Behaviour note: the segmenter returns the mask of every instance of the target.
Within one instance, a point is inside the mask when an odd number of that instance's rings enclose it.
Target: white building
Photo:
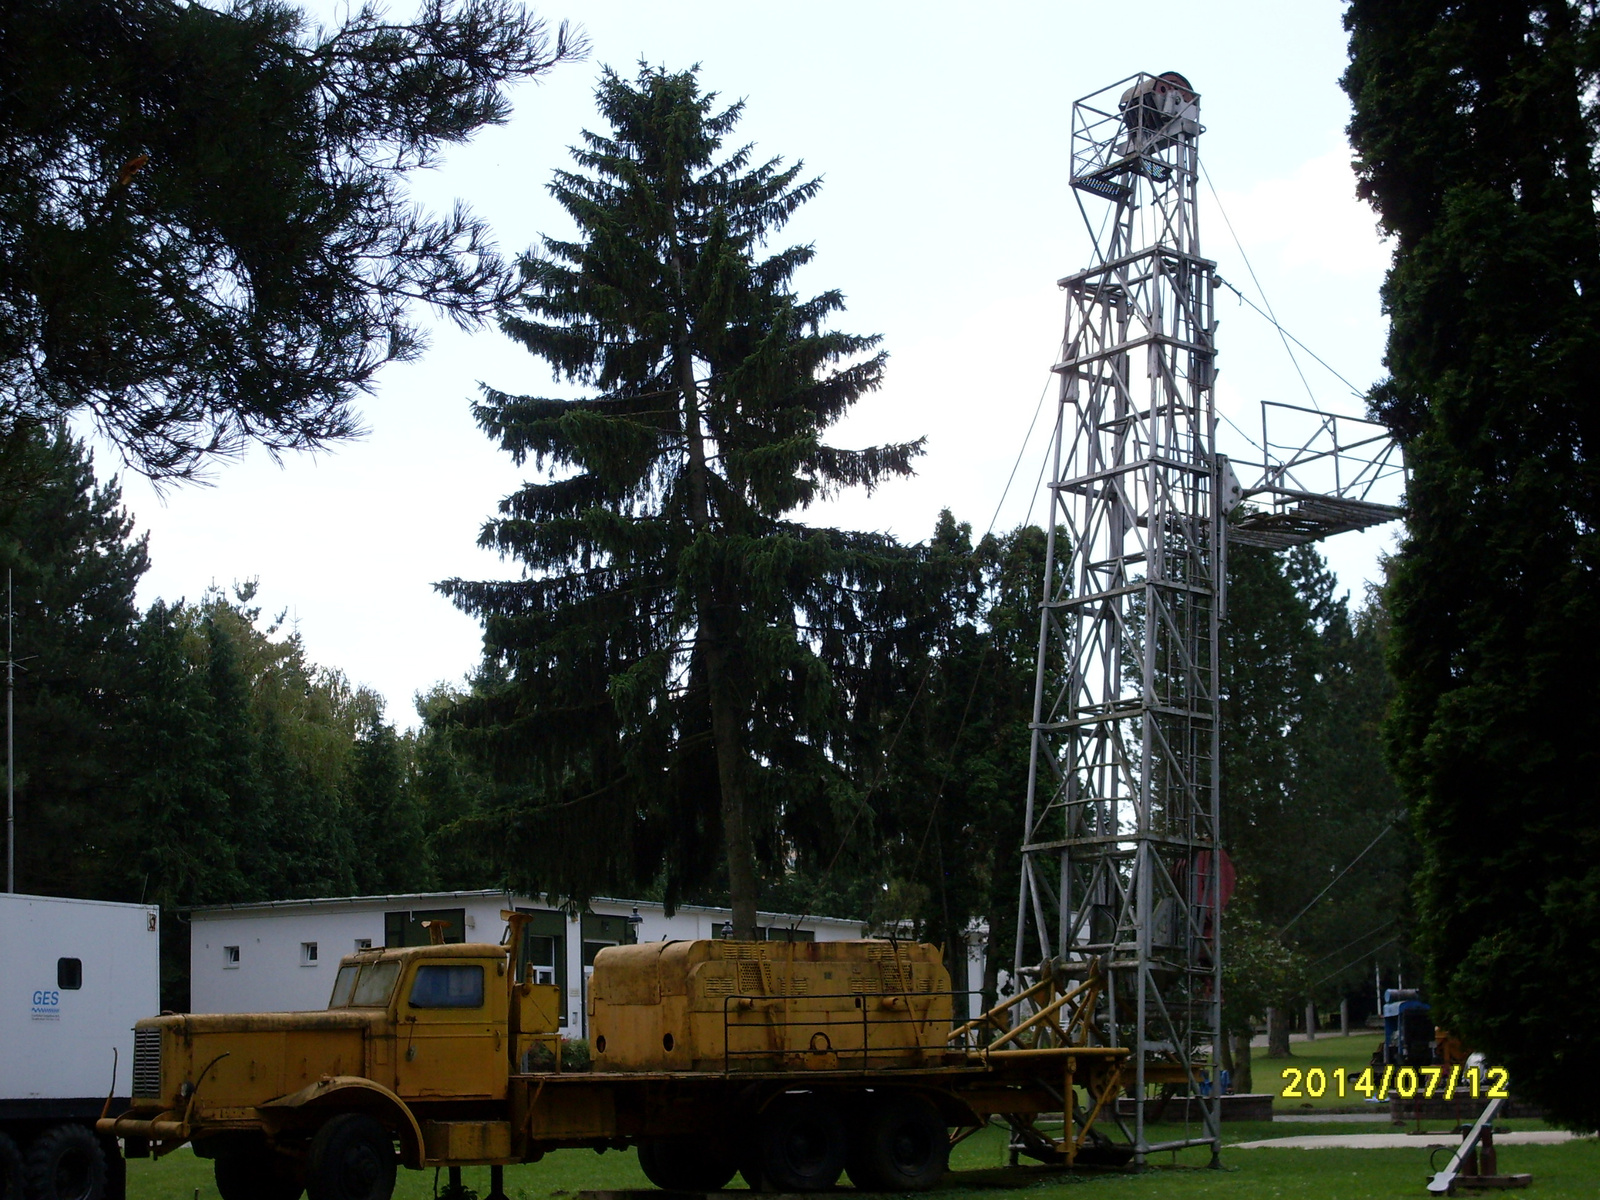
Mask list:
[[[716,938],[731,914],[727,909],[680,905],[669,918],[660,903],[599,898],[583,914],[573,915],[497,889],[402,895],[266,902],[197,908],[189,912],[191,1009],[195,1012],[291,1011],[326,1008],[340,957],[364,948],[428,944],[429,934],[423,921],[444,921],[447,941],[500,942],[507,927],[499,914],[508,907],[531,914],[524,953],[540,981],[558,984],[567,998],[563,1027],[576,1037],[585,1034],[586,985],[595,954],[606,945],[663,940]],[[862,921],[761,912],[758,917],[763,938],[832,941],[864,937]],[[969,947],[968,979],[953,982],[975,990],[982,980],[981,943],[975,958]]]

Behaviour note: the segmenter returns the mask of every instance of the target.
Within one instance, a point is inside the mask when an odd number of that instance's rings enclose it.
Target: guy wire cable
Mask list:
[[[1221,201],[1203,161],[1201,171],[1227,228],[1252,280],[1260,293],[1268,314],[1272,314],[1272,307]],[[1290,345],[1285,332],[1274,316],[1269,318],[1282,337],[1285,349],[1307,393],[1313,408],[1320,413],[1321,409]]]
[[[824,880],[830,877],[862,814],[866,809],[866,802],[876,790],[887,773],[892,755],[931,676],[937,660],[931,655],[897,728],[884,752],[879,768],[863,793],[834,853],[819,879]],[[1003,491],[987,529],[974,546],[974,552],[993,531],[1032,435],[1054,378],[1053,372],[1048,375]],[[953,768],[953,759],[947,759],[946,768],[930,812],[930,820],[919,847],[917,862],[921,859],[943,789]],[[974,670],[972,690],[968,697],[956,735],[952,742],[952,750],[963,732],[982,671]],[[1031,516],[1031,503],[1022,525],[1026,525]],[[807,913],[798,918],[794,924],[812,914]]]
[[[1229,289],[1245,304],[1266,320],[1279,332],[1280,336],[1288,338],[1303,350],[1314,360],[1348,388],[1357,399],[1365,400],[1365,394],[1302,341],[1280,324],[1274,317],[1251,300],[1230,281],[1218,275],[1213,275],[1214,281]]]

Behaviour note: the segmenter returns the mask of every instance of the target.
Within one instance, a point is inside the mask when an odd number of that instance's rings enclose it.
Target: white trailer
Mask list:
[[[127,1106],[133,1090],[134,1021],[159,1012],[159,909],[154,906],[0,893],[0,1197],[36,1200],[122,1200],[123,1162],[114,1140],[96,1138],[92,1126],[110,1100],[111,1111]]]

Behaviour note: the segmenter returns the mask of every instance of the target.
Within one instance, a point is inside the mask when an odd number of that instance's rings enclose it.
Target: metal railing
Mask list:
[[[1262,402],[1262,443],[1265,459],[1261,481],[1245,491],[1271,493],[1279,503],[1313,497],[1395,505],[1405,489],[1404,453],[1390,431],[1378,422],[1275,401]]]

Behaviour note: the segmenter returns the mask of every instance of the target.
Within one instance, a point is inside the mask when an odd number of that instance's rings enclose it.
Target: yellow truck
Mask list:
[[[166,1015],[136,1024],[131,1107],[98,1123],[100,1134],[122,1138],[129,1156],[162,1155],[186,1143],[212,1160],[222,1200],[389,1200],[399,1164],[413,1169],[490,1165],[493,1197],[503,1195],[501,1168],[563,1148],[637,1148],[644,1173],[663,1189],[716,1190],[740,1173],[752,1186],[793,1192],[829,1189],[845,1171],[859,1189],[905,1191],[932,1188],[945,1169],[951,1144],[1003,1113],[1025,1154],[1065,1163],[1115,1152],[1092,1125],[1120,1089],[1127,1050],[1086,1044],[1099,979],[1052,976],[998,1009],[952,1030],[952,995],[937,947],[888,941],[814,942],[679,941],[607,948],[597,956],[589,995],[591,1068],[562,1070],[556,988],[529,982],[518,959],[521,914],[508,913],[505,944],[460,944],[365,951],[343,959],[326,1012]],[[1067,1112],[1060,1135],[1035,1127],[1038,1113]]]

